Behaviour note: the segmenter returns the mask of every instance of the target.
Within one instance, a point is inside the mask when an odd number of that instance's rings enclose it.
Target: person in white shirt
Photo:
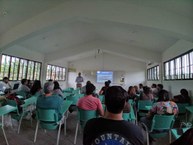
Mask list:
[[[4,92],[6,90],[11,90],[12,88],[11,84],[9,82],[9,78],[8,77],[4,77],[2,82],[0,84],[0,90]]]
[[[79,72],[77,77],[76,78],[75,83],[76,81],[76,86],[77,88],[81,88],[82,86],[82,82],[84,81],[83,77],[82,77],[80,72]]]

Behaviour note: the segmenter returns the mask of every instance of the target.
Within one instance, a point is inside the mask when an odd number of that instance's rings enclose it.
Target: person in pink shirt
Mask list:
[[[93,91],[94,93],[95,87],[93,84],[87,84],[86,87],[86,96],[83,97],[79,99],[78,103],[77,104],[78,108],[85,110],[97,110],[99,114],[99,115],[103,116],[104,115],[104,111],[100,100],[92,95]]]

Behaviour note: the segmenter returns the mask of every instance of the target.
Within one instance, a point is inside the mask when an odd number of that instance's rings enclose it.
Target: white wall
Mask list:
[[[162,62],[164,62],[181,54],[182,54],[187,51],[193,48],[193,43],[192,43],[184,40],[180,40],[177,42],[163,53],[162,56]],[[173,81],[163,81],[164,88],[170,91],[174,95],[179,94],[180,90],[180,89],[185,88],[191,93],[191,96],[193,96],[193,80],[179,80],[175,81],[175,80]]]
[[[141,62],[131,60],[131,59],[126,58],[106,53],[98,56],[94,56],[82,59],[75,61],[69,63],[69,65],[74,67],[76,70],[76,72],[69,72],[68,79],[68,86],[71,87],[75,87],[75,79],[79,71],[80,73],[81,71],[83,78],[84,76],[84,83],[83,85],[89,80],[94,83],[97,89],[98,92],[104,84],[102,83],[103,84],[96,83],[96,71],[99,70],[110,70],[114,72],[114,79],[111,85],[121,85],[126,89],[128,89],[128,86],[133,85],[137,85],[140,83],[144,83],[145,81],[145,76],[146,64]],[[120,81],[122,77],[126,78],[124,83],[120,82]]]

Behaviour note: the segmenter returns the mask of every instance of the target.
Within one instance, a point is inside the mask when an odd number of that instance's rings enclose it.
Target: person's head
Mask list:
[[[162,84],[158,84],[157,87],[158,91],[162,90],[163,89],[163,85]]]
[[[35,80],[30,91],[33,96],[35,93],[41,89],[42,89],[41,85],[41,81],[39,80]]]
[[[189,96],[188,93],[189,92],[185,89],[181,89],[180,91],[181,95],[187,97],[185,96]]]
[[[96,88],[93,84],[89,83],[91,84],[87,84],[86,87],[86,94],[89,95],[91,95],[95,90]]]
[[[92,82],[88,81],[87,80],[86,85],[91,84],[91,83]]]
[[[79,71],[78,76],[81,76],[81,73]]]
[[[111,80],[108,80],[109,86],[111,84]]]
[[[157,85],[156,84],[152,84],[151,88],[157,88]]]
[[[141,89],[143,89],[143,84],[141,82],[139,85],[140,90]]]
[[[49,79],[48,82],[53,82],[53,80],[51,79]]]
[[[105,81],[105,87],[109,87],[109,82],[107,81]]]
[[[44,93],[47,94],[52,93],[53,92],[54,84],[53,82],[46,82],[44,85]]]
[[[3,82],[8,83],[9,79],[8,77],[4,77],[3,80]]]
[[[128,97],[128,93],[120,86],[112,86],[108,88],[105,95],[105,104],[107,108],[108,112],[112,113],[117,114],[121,113],[125,105],[126,100]]]
[[[128,89],[128,93],[131,94],[136,94],[136,91],[134,87],[132,86],[131,85]]]
[[[149,87],[145,86],[144,85],[143,90],[144,94],[148,94],[152,91],[151,90]]]
[[[161,90],[158,97],[158,101],[169,101],[170,97],[169,99],[169,95],[168,91],[164,90]]]
[[[60,89],[60,85],[59,85],[58,81],[54,81],[54,91],[56,89]]]
[[[22,79],[21,82],[22,85],[27,85],[27,81],[28,83],[27,79]]]

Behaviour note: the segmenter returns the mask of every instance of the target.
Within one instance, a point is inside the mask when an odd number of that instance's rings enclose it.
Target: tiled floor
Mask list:
[[[6,131],[7,136],[10,145],[55,145],[56,141],[57,132],[55,131],[47,131],[45,134],[44,130],[40,129],[39,129],[36,143],[33,142],[33,140],[35,129],[36,122],[34,119],[32,127],[29,120],[24,120],[22,123],[20,134],[17,134],[17,125],[14,125],[13,128],[9,127],[7,127],[5,131]],[[69,118],[67,120],[67,134],[68,135],[64,136],[63,132],[63,128],[62,130],[60,138],[60,145],[73,145],[74,136],[75,132],[76,120],[76,112],[72,112],[74,113],[69,114]],[[168,145],[168,137],[162,139],[160,139],[156,141],[154,145]],[[1,129],[0,132],[0,145],[6,145]],[[82,145],[82,134],[79,132],[77,140],[77,145]],[[18,123],[13,123],[16,124]]]

